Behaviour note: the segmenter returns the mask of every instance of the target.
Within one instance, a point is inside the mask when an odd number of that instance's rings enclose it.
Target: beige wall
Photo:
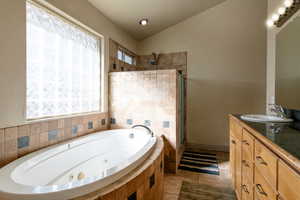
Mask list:
[[[169,28],[143,41],[139,45],[139,54],[148,54],[154,51],[158,53],[184,51],[188,51],[188,142],[209,145],[216,145],[221,146],[228,145],[228,113],[261,113],[265,111],[266,53],[266,32],[265,23],[267,8],[267,1],[263,0],[253,0],[249,1],[239,0],[228,0],[217,6]]]
[[[26,53],[26,19],[25,0],[2,0],[0,8],[0,36],[0,58],[1,62],[0,71],[0,92],[1,96],[0,101],[0,128],[24,123],[25,99],[25,87]],[[47,1],[63,11],[104,36],[105,40],[105,65],[107,70],[108,64],[108,39],[112,38],[132,51],[136,53],[137,42],[126,33],[117,27],[107,19],[95,8],[86,0],[60,0],[49,0]],[[107,82],[107,76],[105,76],[105,82]]]

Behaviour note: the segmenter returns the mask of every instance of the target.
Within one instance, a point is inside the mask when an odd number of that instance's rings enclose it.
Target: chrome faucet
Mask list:
[[[141,127],[147,129],[145,130],[149,130],[148,131],[152,138],[153,136],[154,138],[154,134],[152,130],[148,127],[144,125],[136,125],[132,126],[132,129],[137,127]]]
[[[273,104],[269,104],[269,106],[272,106],[270,109],[271,112],[275,113],[278,117],[285,118],[287,117],[282,106],[281,105]]]

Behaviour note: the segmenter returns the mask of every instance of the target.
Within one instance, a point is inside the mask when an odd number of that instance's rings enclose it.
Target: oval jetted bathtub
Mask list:
[[[57,145],[32,153],[17,160],[7,165],[0,170],[0,199],[3,198],[11,200],[66,200],[87,194],[102,188],[116,181],[128,173],[142,163],[150,154],[156,142],[156,137],[152,137],[146,129],[140,128],[134,129],[122,129],[105,131],[99,132],[73,140],[69,142]]]

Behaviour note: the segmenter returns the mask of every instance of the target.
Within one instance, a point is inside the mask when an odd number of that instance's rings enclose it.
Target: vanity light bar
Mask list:
[[[300,8],[300,0],[285,0],[284,3],[284,5],[278,9],[277,13],[274,13],[271,18],[267,21],[267,25],[268,27],[272,27],[275,25],[276,27],[280,27],[294,15]]]

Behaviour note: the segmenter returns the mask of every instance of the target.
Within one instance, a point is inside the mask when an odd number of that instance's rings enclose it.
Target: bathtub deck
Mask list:
[[[127,199],[128,197],[136,192],[137,200],[162,200],[163,196],[164,176],[163,168],[161,168],[161,164],[163,160],[164,147],[164,143],[161,137],[157,137],[157,142],[154,149],[152,153],[141,166],[135,169],[127,175],[123,177],[118,181],[112,184],[90,194],[79,197],[71,200],[108,200]],[[154,173],[155,175],[154,177],[155,183],[152,189],[150,185],[151,181],[150,180]]]

